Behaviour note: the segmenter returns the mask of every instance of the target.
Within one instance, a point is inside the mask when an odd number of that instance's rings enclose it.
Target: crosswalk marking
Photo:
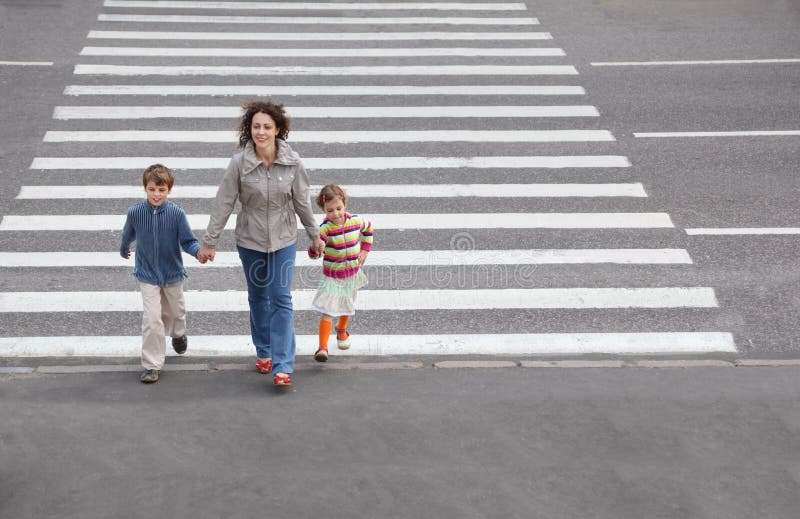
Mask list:
[[[656,287],[652,288],[543,288],[521,289],[445,289],[363,290],[359,292],[355,309],[363,311],[459,310],[514,309],[577,309],[600,308],[712,308],[717,306],[717,300],[712,287]],[[69,292],[50,291],[46,292],[0,292],[0,313],[85,312],[140,312],[142,308],[141,294],[137,291],[99,291]],[[191,312],[240,312],[249,310],[246,291],[190,291],[185,292],[186,307]],[[309,309],[317,290],[293,290],[292,295],[294,307],[298,310]]]
[[[532,48],[512,47],[503,48],[449,47],[440,48],[428,47],[405,48],[393,47],[373,48],[368,46],[359,48],[281,48],[278,58],[295,57],[432,57],[451,56],[474,57],[557,57],[566,55],[562,48],[536,47]],[[85,47],[80,52],[80,56],[171,57],[234,57],[239,58],[256,57],[266,61],[274,56],[274,48],[222,48],[200,47],[183,48],[167,47]]]
[[[394,198],[493,197],[647,197],[646,193],[641,183],[615,184],[562,184],[405,184],[343,185],[347,192],[349,198]],[[17,199],[115,199],[122,198],[135,199],[144,197],[142,185],[57,185],[29,186],[21,186]],[[176,185],[170,193],[170,198],[214,198],[218,189],[218,185]],[[316,193],[322,186],[312,184],[311,191]]]
[[[52,66],[54,62],[34,61],[0,61],[0,66]]]
[[[293,33],[281,32],[279,37],[283,41],[398,41],[444,40],[485,41],[495,40],[499,41],[518,40],[550,40],[553,36],[548,32],[460,32],[429,31],[425,32],[297,32]],[[91,30],[86,38],[96,39],[159,40],[242,41],[268,41],[270,36],[262,32],[189,32],[167,31],[107,31]]]
[[[291,97],[304,96],[348,96],[352,97],[369,96],[564,96],[586,95],[585,89],[581,86],[563,85],[387,85],[214,85],[137,85],[119,84],[117,85],[68,85],[64,90],[64,95],[81,96],[111,95],[160,96],[176,95],[181,96],[287,96]]]
[[[480,106],[339,106],[285,107],[286,112],[292,119],[311,118],[486,118],[569,117],[596,117],[600,115],[596,107],[588,105],[496,106],[484,105]],[[242,109],[236,106],[188,106],[56,106],[53,112],[53,119],[58,120],[93,119],[139,119],[172,118],[190,119],[219,118],[233,119],[241,117]]]
[[[369,254],[369,266],[419,266],[423,267],[525,265],[595,264],[620,264],[624,265],[659,264],[691,264],[692,260],[685,249],[524,249],[518,250],[504,249],[498,250],[423,250],[402,251],[373,250]],[[130,259],[123,259],[118,252],[77,252],[59,251],[58,253],[46,252],[0,252],[0,268],[15,267],[122,267],[131,268],[135,252]],[[204,265],[199,264],[194,258],[184,253],[184,263],[187,268],[242,268],[238,253],[221,251],[216,253],[215,260]],[[310,259],[305,251],[298,251],[296,255],[296,268],[320,267],[320,261]]]
[[[580,355],[601,352],[620,355],[665,354],[736,353],[733,335],[723,332],[636,332],[620,333],[598,332],[592,333],[473,334],[419,335],[403,335],[400,342],[397,335],[354,335],[350,350],[337,350],[335,356],[442,355]],[[81,356],[122,357],[138,357],[141,353],[141,336],[55,336],[51,337],[0,337],[0,348],[8,357]],[[253,356],[254,348],[249,335],[191,335],[187,356],[214,357]],[[297,355],[313,355],[318,346],[318,335],[296,335]],[[166,355],[172,356],[171,347]]]
[[[294,142],[349,143],[448,142],[569,142],[614,141],[613,135],[607,130],[508,130],[501,131],[483,130],[452,130],[381,131],[374,130],[362,131],[293,131],[290,138]],[[236,143],[238,139],[238,131],[207,131],[105,130],[103,131],[47,131],[42,142],[184,142],[207,143]]]
[[[492,11],[523,11],[527,9],[524,3],[501,3],[439,2],[301,2],[239,1],[200,1],[178,0],[105,0],[104,7],[163,9],[204,9],[259,10],[271,9],[280,10],[380,10],[469,10]]]
[[[279,25],[283,24],[334,25],[467,25],[526,26],[539,24],[538,19],[529,17],[511,17],[501,18],[479,17],[459,17],[455,16],[443,17],[332,17],[244,16],[173,15],[99,14],[97,20],[101,22],[164,23],[217,24],[226,24]]]
[[[800,130],[751,130],[747,131],[719,131],[699,132],[695,131],[683,132],[636,132],[632,135],[637,138],[670,138],[693,137],[742,137],[765,136],[800,136]]]
[[[404,169],[468,169],[472,168],[499,169],[538,168],[612,168],[631,167],[627,157],[611,155],[574,155],[561,156],[552,156],[495,156],[473,157],[417,157],[413,156],[391,157],[340,157],[302,158],[306,168],[324,170],[381,170]],[[112,170],[123,169],[142,170],[152,164],[161,163],[175,169],[226,169],[231,157],[113,157],[37,157],[33,159],[30,169],[37,170]]]
[[[586,105],[529,106],[523,97],[587,95],[583,87],[568,84],[579,73],[575,66],[563,63],[564,49],[552,46],[550,32],[531,32],[540,20],[526,15],[524,2],[306,2],[197,0],[104,0],[104,7],[141,10],[98,15],[102,30],[91,30],[74,73],[78,84],[65,87],[64,96],[184,96],[304,98],[286,109],[292,118],[355,119],[380,123],[391,117],[405,120],[395,131],[292,131],[292,142],[344,144],[442,142],[614,142],[613,133],[596,127],[597,108]],[[451,242],[451,250],[390,250],[391,243],[370,253],[367,268],[417,273],[426,268],[488,273],[490,281],[497,268],[528,275],[594,265],[616,272],[647,272],[647,282],[633,281],[634,287],[608,287],[596,279],[565,282],[566,288],[553,288],[550,282],[499,284],[470,290],[451,284],[445,290],[424,285],[396,290],[377,281],[359,293],[358,311],[437,311],[577,309],[604,317],[620,310],[664,309],[657,329],[669,330],[677,312],[719,307],[713,288],[666,282],[661,276],[678,266],[693,264],[688,251],[680,248],[568,248],[575,239],[556,249],[475,249],[470,229],[615,229],[594,235],[639,236],[628,229],[649,229],[653,239],[677,235],[669,214],[656,212],[508,213],[481,212],[481,203],[540,203],[535,199],[582,197],[581,203],[608,202],[600,197],[648,197],[641,183],[411,184],[345,184],[350,198],[443,200],[450,204],[476,198],[475,213],[384,213],[367,215],[380,230],[447,229],[469,239]],[[20,212],[0,219],[0,231],[14,242],[27,234],[12,231],[120,231],[124,214],[58,214],[49,206],[40,214],[28,214],[38,201],[79,200],[143,199],[141,185],[41,185],[60,173],[85,170],[97,176],[121,170],[140,171],[158,161],[178,170],[202,170],[195,184],[181,181],[172,194],[175,199],[212,199],[217,189],[206,173],[222,173],[231,157],[205,157],[195,149],[184,156],[150,157],[147,142],[235,143],[234,131],[197,132],[211,119],[238,119],[240,103],[180,100],[167,107],[133,98],[130,106],[107,99],[83,101],[83,106],[57,106],[52,119],[63,122],[43,137],[54,156],[33,158],[30,182],[18,191]],[[470,354],[619,354],[736,352],[732,334],[712,331],[694,332],[691,317],[674,332],[637,332],[638,325],[624,324],[629,333],[571,333],[403,335],[400,343],[395,334],[360,336],[347,355]],[[567,169],[564,174],[597,183],[608,168],[630,168],[627,156],[604,155],[406,156],[402,145],[375,156],[341,156],[345,147],[303,160],[316,184],[323,183],[317,172],[376,172],[375,181],[404,177],[407,171],[441,183],[444,172],[471,181],[476,174],[496,176],[508,173],[544,180],[555,174],[540,169]],[[135,261],[121,258],[111,243],[103,251],[0,251],[0,268],[110,269],[123,291],[52,292],[0,292],[0,314],[29,313],[32,319],[49,319],[61,312],[141,312],[141,297],[129,275]],[[0,349],[10,355],[74,355],[139,356],[141,337],[0,337]],[[187,291],[188,312],[248,312],[246,291]],[[190,355],[253,355],[249,335],[191,336]],[[198,275],[208,267],[223,276],[242,266],[236,251],[219,251],[213,263],[202,265],[184,253],[186,267]],[[258,47],[271,45],[275,35],[259,32],[267,24],[282,24],[283,57],[294,58],[298,65],[282,66],[276,55]],[[138,143],[134,156],[98,156],[91,142]],[[173,124],[130,123],[124,131],[91,131],[98,125],[79,121],[174,119]],[[300,290],[293,291],[295,310],[307,316],[314,293],[305,277]],[[320,264],[301,249],[295,253],[298,276],[319,275]],[[507,130],[471,131],[470,120],[506,118]],[[298,335],[298,355],[311,355],[317,348],[317,335]],[[412,118],[429,125],[433,119],[450,118],[443,131],[410,126]],[[545,118],[571,118],[567,129],[548,130]],[[190,224],[195,231],[205,229],[209,215],[191,213]],[[256,66],[240,66],[236,58],[263,58]],[[194,14],[189,9],[214,9],[222,15]],[[271,76],[277,85],[251,84]],[[164,14],[166,9],[182,9],[184,14]],[[155,23],[175,31],[153,31]],[[69,156],[74,149],[93,156]],[[186,60],[182,57],[235,59]],[[225,226],[233,229],[236,215]],[[245,31],[222,31],[238,26]]]
[[[785,235],[800,234],[800,228],[796,227],[781,227],[777,228],[687,228],[685,230],[688,235]]]
[[[800,63],[800,58],[780,58],[776,59],[736,59],[714,60],[685,60],[663,61],[640,61],[618,62],[592,62],[591,66],[603,66],[607,67],[618,66],[659,66],[682,65],[721,65],[744,64],[772,64],[795,63]]]
[[[435,214],[431,213],[394,214],[370,214],[368,219],[381,229],[584,229],[654,229],[673,228],[673,223],[667,213],[456,213]],[[84,231],[121,230],[125,222],[126,214],[94,215],[5,215],[0,223],[0,231]],[[209,215],[191,214],[186,216],[192,229],[205,229],[209,221]],[[235,229],[236,215],[231,215],[225,229]],[[298,219],[298,229],[303,227]]]
[[[197,75],[238,76],[418,76],[460,76],[487,75],[492,76],[515,75],[527,76],[534,75],[578,75],[576,68],[568,65],[421,65],[395,66],[340,66],[336,67],[290,66],[214,66],[188,65],[160,66],[130,65],[100,65],[78,64],[74,66],[74,74],[81,75],[145,76],[152,75],[174,76]]]

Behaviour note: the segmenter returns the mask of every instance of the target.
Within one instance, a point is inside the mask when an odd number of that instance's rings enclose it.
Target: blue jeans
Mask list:
[[[291,288],[297,246],[292,245],[271,253],[260,252],[236,246],[243,266],[248,288],[251,336],[256,349],[257,356],[261,358],[273,358],[273,373],[292,373],[296,349]]]

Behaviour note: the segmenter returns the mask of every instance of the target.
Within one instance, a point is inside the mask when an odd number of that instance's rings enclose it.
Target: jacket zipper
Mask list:
[[[154,267],[157,280],[159,285],[163,285],[162,277],[160,270],[160,263],[158,241],[158,228],[157,224],[158,220],[157,215],[158,208],[154,208],[152,217],[154,244],[154,253],[155,263]]]

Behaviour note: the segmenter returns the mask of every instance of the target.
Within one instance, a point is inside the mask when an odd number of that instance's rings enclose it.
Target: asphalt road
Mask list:
[[[651,66],[599,66],[619,61],[793,59],[800,43],[796,28],[800,13],[799,2],[543,2],[527,5],[579,72],[577,78],[541,78],[541,84],[568,83],[583,85],[588,95],[580,101],[595,106],[602,116],[581,122],[581,129],[609,129],[617,140],[611,147],[597,143],[580,144],[581,154],[615,153],[629,158],[633,166],[621,170],[537,171],[536,182],[641,182],[648,195],[645,199],[535,199],[508,199],[499,206],[496,199],[453,200],[397,199],[355,199],[360,212],[628,211],[669,213],[675,231],[538,230],[498,232],[494,229],[469,231],[473,246],[479,249],[586,247],[677,247],[687,249],[693,265],[619,268],[606,265],[550,265],[537,268],[525,287],[707,286],[713,288],[720,306],[713,309],[574,311],[499,311],[500,319],[486,324],[479,314],[446,310],[397,316],[392,312],[371,312],[369,321],[385,323],[385,333],[429,326],[432,317],[441,331],[466,330],[473,333],[586,331],[668,331],[672,330],[732,332],[738,352],[746,356],[796,356],[800,349],[795,318],[800,301],[795,294],[798,273],[796,235],[744,236],[690,236],[684,229],[712,227],[796,227],[798,137],[635,138],[636,132],[699,131],[797,130],[799,106],[800,69],[796,63]],[[126,11],[103,7],[100,1],[65,2],[46,0],[38,2],[2,2],[2,60],[53,61],[50,67],[0,66],[4,98],[0,144],[3,187],[0,202],[3,214],[116,214],[128,200],[14,200],[21,186],[58,183],[133,183],[130,172],[65,171],[52,175],[28,171],[35,156],[97,155],[98,145],[41,143],[44,132],[54,129],[124,129],[118,122],[52,121],[52,107],[84,101],[63,98],[63,86],[76,82],[71,72],[76,62],[117,63],[116,59],[79,57],[88,29],[117,27],[95,21],[99,11]],[[126,269],[6,268],[1,278],[5,291],[104,289],[131,290]],[[136,316],[126,314],[4,315],[0,316],[9,335],[69,335],[79,325],[88,334],[105,334],[107,329],[135,329]],[[118,239],[116,232],[12,232],[0,233],[4,251],[107,251]],[[299,145],[303,156],[441,154],[441,144],[356,144],[334,147],[312,143]],[[453,144],[446,148],[451,155],[573,153],[577,146],[564,144]],[[382,231],[382,243],[390,248],[447,249],[454,239],[453,231]],[[436,176],[413,170],[403,174],[404,182],[478,183],[499,180],[471,171]],[[143,154],[196,153],[225,156],[233,151],[228,145],[149,144]],[[190,278],[189,289],[243,288],[239,273],[217,271]],[[371,275],[390,280],[377,288],[394,289],[398,279],[411,279],[410,286],[428,289],[435,275],[418,268],[383,276],[374,268]],[[394,183],[394,172],[331,172],[324,180],[346,183]],[[206,315],[198,319],[197,333],[242,333],[247,316],[235,316],[204,325]],[[452,128],[451,121],[399,120],[392,129]],[[178,183],[216,182],[218,171],[179,172]],[[479,127],[490,130],[521,129],[518,122],[499,119],[480,120]],[[229,120],[189,121],[184,129],[229,129]],[[303,120],[301,130],[330,130],[330,120]],[[528,172],[505,171],[502,182],[532,182]],[[364,130],[363,121],[345,119],[336,122],[336,130]],[[188,212],[208,212],[208,200],[183,200]],[[570,129],[576,123],[554,119],[536,125],[544,129]],[[136,147],[112,143],[102,146],[105,154],[125,154]],[[496,279],[476,281],[475,288],[514,288]],[[313,333],[313,318],[298,318],[298,333]],[[129,100],[107,96],[91,101],[116,105]],[[442,104],[442,98],[416,99],[421,104]],[[495,82],[492,77],[473,77],[474,84]],[[154,98],[132,98],[131,104],[152,103]],[[175,121],[156,122],[154,128],[173,127]],[[159,78],[159,84],[181,82],[173,78]],[[174,99],[155,98],[155,103],[174,103]],[[148,63],[168,63],[164,58],[151,58]],[[271,78],[273,84],[287,83],[285,78]],[[342,81],[321,77],[315,83]],[[333,97],[325,102],[353,102]],[[482,101],[464,97],[463,104]],[[230,235],[223,246],[233,247]],[[510,97],[507,102],[530,102]]]
[[[407,518],[581,518],[616,519],[663,518],[792,519],[800,508],[800,415],[796,404],[800,395],[798,367],[612,368],[558,368],[436,369],[427,362],[421,368],[336,371],[302,362],[296,389],[277,392],[256,372],[166,372],[157,385],[145,386],[136,381],[137,373],[0,376],[0,516],[39,518],[248,517]]]
[[[88,363],[86,359],[3,358],[0,379],[0,517],[14,517],[340,517],[747,518],[794,519],[799,509],[800,463],[797,367],[585,368],[433,368],[438,359],[411,357],[335,359],[322,369],[301,355],[293,389],[276,393],[267,379],[251,371],[176,371],[179,366],[201,360],[170,358],[162,381],[152,387],[137,383],[136,359],[94,359],[89,364],[125,362],[131,372],[71,374],[15,373],[9,367]],[[594,170],[536,171],[536,182],[642,182],[646,199],[538,199],[486,200],[428,200],[358,199],[362,212],[664,211],[676,226],[666,231],[471,230],[476,249],[587,247],[685,247],[692,265],[539,265],[523,281],[497,276],[478,280],[478,288],[712,286],[720,306],[706,309],[526,310],[402,312],[366,311],[353,323],[356,334],[377,331],[399,337],[409,333],[668,332],[676,329],[733,332],[737,351],[724,358],[799,358],[796,236],[691,236],[684,229],[711,227],[797,227],[799,137],[636,138],[636,132],[798,130],[800,67],[797,63],[626,67],[596,65],[616,61],[777,59],[800,57],[800,1],[567,1],[546,0],[526,3],[580,74],[568,81],[543,78],[541,82],[580,84],[602,116],[580,127],[611,130],[614,144],[581,144],[581,153],[627,155],[633,166],[608,173]],[[30,172],[33,157],[98,154],[96,144],[43,144],[47,130],[125,129],[125,122],[53,121],[53,106],[85,102],[62,95],[65,85],[76,83],[73,71],[88,30],[97,28],[102,1],[0,0],[0,61],[53,61],[53,66],[0,66],[0,215],[117,214],[127,200],[15,200],[22,185],[137,183],[131,171]],[[137,334],[139,317],[135,312],[0,313],[3,337]],[[134,290],[126,268],[7,268],[0,270],[2,292],[106,290]],[[1,232],[0,252],[110,251],[119,233]],[[374,266],[368,272],[381,288],[457,288],[463,269],[428,271],[424,265],[387,270]],[[303,145],[303,156],[441,154],[437,145],[349,145],[338,148],[313,143]],[[382,230],[381,242],[395,249],[447,250],[454,236],[450,231]],[[573,153],[575,144],[455,144],[447,149],[455,155]],[[530,173],[510,170],[500,179],[485,178],[481,172],[407,172],[402,179],[418,183],[532,182]],[[247,333],[247,315],[191,313],[192,335]],[[194,290],[244,289],[238,270],[192,271],[188,286]],[[223,156],[232,151],[223,145],[147,145],[147,153],[190,152]],[[395,172],[331,172],[331,181],[393,184]],[[414,369],[336,370],[351,363],[385,361],[423,363]],[[106,96],[91,103],[180,104],[188,99]],[[178,183],[214,183],[219,171],[178,172]],[[447,129],[448,121],[396,121],[401,129]],[[517,123],[491,119],[462,129],[521,129]],[[298,311],[297,333],[314,334],[314,316]],[[185,129],[229,129],[229,121],[188,122]],[[188,212],[207,212],[207,200],[183,200]],[[328,121],[306,119],[301,130],[330,130]],[[338,129],[362,130],[363,121],[341,120]],[[541,128],[566,130],[570,124],[549,119]],[[418,104],[444,104],[442,97],[415,99]],[[127,145],[108,144],[111,153],[127,154]],[[495,78],[474,78],[474,84],[494,84]],[[222,104],[219,98],[204,97],[201,104]],[[175,127],[175,120],[142,125]],[[354,102],[328,96],[325,104]],[[301,288],[312,288],[315,280],[302,278]],[[509,104],[531,102],[511,96]],[[252,359],[212,359],[246,363]],[[466,96],[457,102],[481,103]]]

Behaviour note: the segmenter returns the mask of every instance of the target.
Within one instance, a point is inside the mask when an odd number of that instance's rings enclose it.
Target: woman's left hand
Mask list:
[[[312,247],[312,248],[316,254],[317,257],[322,256],[324,252],[325,246],[325,242],[324,242],[319,238],[317,238],[314,243]]]

